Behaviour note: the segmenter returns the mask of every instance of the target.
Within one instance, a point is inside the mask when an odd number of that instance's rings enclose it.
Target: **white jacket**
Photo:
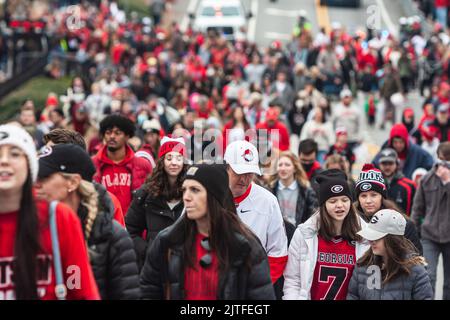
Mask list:
[[[296,230],[291,241],[288,252],[288,261],[284,273],[285,280],[283,289],[284,293],[283,300],[311,300],[310,291],[312,284],[318,253],[318,222],[319,214],[316,213],[304,223],[299,225]],[[370,247],[367,241],[356,242],[356,259],[358,260]],[[367,225],[360,217],[359,219],[362,229]]]

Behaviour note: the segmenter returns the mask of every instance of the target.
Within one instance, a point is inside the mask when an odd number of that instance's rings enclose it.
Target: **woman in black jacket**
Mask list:
[[[391,209],[401,213],[401,211],[393,201],[386,199],[387,193],[382,173],[371,164],[365,164],[363,167],[356,185],[356,191],[357,201],[355,202],[355,206],[358,210],[362,218],[367,222],[369,222],[374,214],[380,210],[385,209]],[[415,224],[404,214],[403,214],[406,220],[406,228],[404,236],[413,243],[420,255],[423,255],[423,251],[422,247]]]
[[[257,238],[239,219],[234,206],[231,206],[233,199],[228,186],[228,175],[223,165],[193,165],[187,172],[183,187],[183,196],[186,212],[175,224],[159,233],[149,249],[141,275],[141,288],[144,299],[209,300],[223,299],[242,300],[274,300],[274,292],[271,280],[267,255]]]
[[[159,156],[156,166],[151,175],[143,186],[136,191],[131,204],[125,217],[126,228],[133,240],[138,260],[139,269],[141,269],[145,259],[146,248],[151,246],[152,242],[160,231],[171,225],[179,218],[183,208],[181,186],[188,165],[184,163],[184,157],[185,151],[183,138],[175,139],[164,137],[161,141]]]
[[[59,144],[48,148],[41,156],[39,160],[39,180],[35,186],[38,198],[50,201],[56,200],[66,203],[76,212],[81,221],[88,249],[90,261],[100,295],[103,300],[140,299],[139,277],[135,254],[132,241],[126,230],[114,219],[114,205],[105,188],[101,185],[90,182],[96,170],[88,153],[76,144]]]

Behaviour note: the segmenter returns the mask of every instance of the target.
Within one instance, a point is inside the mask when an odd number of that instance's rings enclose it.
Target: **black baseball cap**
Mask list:
[[[58,145],[44,147],[41,151],[39,159],[39,168],[38,179],[44,179],[57,172],[73,174],[77,173],[81,175],[82,179],[91,182],[96,169],[88,153],[79,146],[75,144],[56,144]]]
[[[380,152],[379,163],[388,162],[396,162],[398,161],[398,157],[397,153],[394,149],[390,148],[385,148]]]

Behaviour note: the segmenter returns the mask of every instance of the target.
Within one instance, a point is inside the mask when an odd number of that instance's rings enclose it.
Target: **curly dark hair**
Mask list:
[[[182,197],[182,184],[184,180],[186,172],[189,166],[188,164],[184,163],[181,171],[177,178],[176,183],[176,188],[171,188],[170,185],[167,173],[164,169],[164,163],[165,155],[157,160],[156,166],[151,175],[147,179],[145,183],[145,189],[153,198],[162,197],[166,200],[181,199]]]
[[[134,136],[135,130],[136,128],[134,123],[129,119],[120,115],[116,114],[112,114],[104,118],[100,123],[100,132],[103,137],[105,133],[105,132],[116,127],[125,133],[130,138]]]

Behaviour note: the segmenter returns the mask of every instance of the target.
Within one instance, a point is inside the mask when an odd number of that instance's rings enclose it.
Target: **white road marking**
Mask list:
[[[270,15],[286,17],[290,17],[295,18],[299,17],[299,16],[302,11],[296,10],[286,10],[274,8],[266,8],[265,11],[266,14]],[[303,11],[303,13],[307,13],[305,12]]]
[[[292,38],[290,34],[283,33],[271,32],[265,32],[264,36],[267,38],[272,39],[289,40]]]
[[[258,0],[252,0],[251,4],[251,8],[250,10],[253,15],[248,24],[248,28],[247,37],[250,42],[255,42],[256,36],[256,26],[258,14]]]
[[[198,3],[199,0],[190,0],[184,16],[180,25],[180,30],[182,31],[186,31],[187,28],[189,23],[190,18],[189,17],[189,13],[195,13]]]

